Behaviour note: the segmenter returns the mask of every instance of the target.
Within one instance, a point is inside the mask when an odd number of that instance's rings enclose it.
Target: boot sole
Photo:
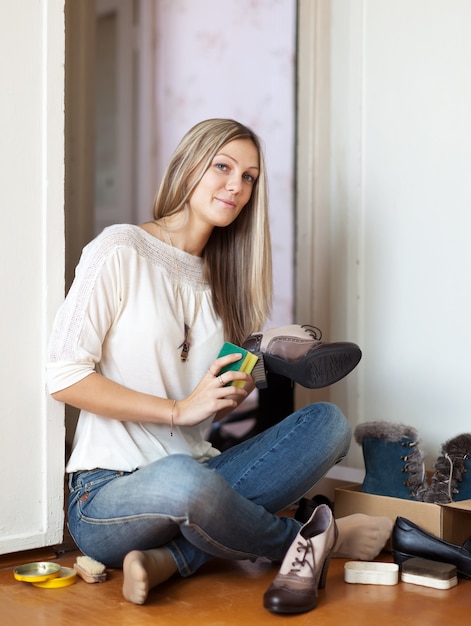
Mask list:
[[[290,362],[273,354],[263,353],[263,358],[266,370],[282,375],[307,388],[314,389],[330,386],[348,375],[358,364],[362,356],[360,348],[354,344],[341,343],[337,344],[330,344],[314,350],[295,362]]]

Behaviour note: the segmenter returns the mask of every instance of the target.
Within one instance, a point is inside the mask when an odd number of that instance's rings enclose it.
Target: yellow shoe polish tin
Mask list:
[[[58,576],[54,578],[47,580],[43,582],[33,582],[32,584],[37,587],[48,589],[52,589],[63,588],[71,585],[76,582],[77,575],[75,570],[71,568],[66,567],[62,567]]]
[[[15,568],[13,574],[15,579],[22,582],[37,583],[44,582],[55,578],[59,576],[61,570],[61,566],[53,562],[46,561],[42,562],[34,562],[19,566]]]

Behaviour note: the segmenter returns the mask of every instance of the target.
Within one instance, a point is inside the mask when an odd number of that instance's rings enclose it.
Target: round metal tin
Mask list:
[[[56,563],[46,561],[44,562],[35,562],[22,565],[14,569],[13,575],[16,580],[27,582],[43,582],[58,577],[62,567]]]
[[[62,567],[58,576],[54,578],[47,580],[43,582],[35,582],[31,583],[36,587],[53,589],[51,588],[61,588],[69,586],[76,582],[77,575],[75,570],[71,568],[66,567]]]

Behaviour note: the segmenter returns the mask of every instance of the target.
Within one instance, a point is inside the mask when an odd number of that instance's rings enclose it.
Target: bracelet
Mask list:
[[[173,400],[173,402],[171,412],[171,423],[170,432],[170,436],[173,437],[174,418],[174,412],[176,404],[176,400]]]

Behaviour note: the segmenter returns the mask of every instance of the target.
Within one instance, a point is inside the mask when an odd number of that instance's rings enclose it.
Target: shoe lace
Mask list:
[[[426,488],[426,478],[424,455],[418,447],[418,441],[413,441],[411,442],[403,442],[402,445],[411,449],[411,452],[400,457],[404,464],[402,471],[408,474],[404,484],[409,487],[412,498],[420,499]]]
[[[314,567],[312,563],[314,562],[314,557],[310,560],[306,557],[310,554],[314,555],[313,547],[310,541],[305,542],[299,541],[297,546],[296,551],[301,554],[301,557],[296,557],[292,563],[290,573],[300,574],[303,568],[308,567],[313,575],[314,573]]]
[[[301,328],[305,330],[308,334],[310,334],[313,339],[317,340],[321,340],[322,336],[322,331],[318,328],[312,325],[306,324],[302,325],[301,324]]]
[[[432,481],[431,494],[436,502],[444,503],[453,501],[453,495],[459,493],[458,485],[463,479],[463,474],[467,471],[463,463],[470,458],[469,454],[451,456],[448,452],[445,452],[438,460],[435,466],[436,471]]]
[[[454,459],[447,453],[444,454],[445,458],[449,463],[450,467],[449,472],[449,479],[441,482],[447,483],[449,500],[452,501],[453,495],[459,492],[457,488],[457,484],[463,479],[463,474],[467,471],[464,465],[464,461],[469,460],[469,454],[465,454],[461,456]]]
[[[450,502],[452,499],[452,491],[453,491],[452,487],[452,483],[453,471],[454,463],[449,454],[447,452],[445,455],[445,459],[449,462],[450,466],[450,478],[448,481],[448,495]]]

